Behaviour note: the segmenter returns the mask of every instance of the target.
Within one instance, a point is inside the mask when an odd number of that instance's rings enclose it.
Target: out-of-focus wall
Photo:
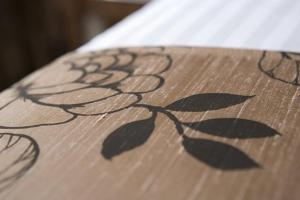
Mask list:
[[[49,62],[58,56],[77,47],[82,43],[80,25],[81,27],[81,14],[84,7],[82,1],[78,0],[75,1],[71,0],[1,0],[0,5],[0,91],[17,81],[28,73]]]
[[[19,80],[27,74],[48,63],[57,57],[67,52],[75,49],[93,37],[139,8],[146,3],[141,2],[117,0],[112,1],[108,0],[0,0],[0,7],[0,91],[8,87]]]

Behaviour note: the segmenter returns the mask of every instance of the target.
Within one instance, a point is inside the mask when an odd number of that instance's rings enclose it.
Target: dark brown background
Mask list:
[[[95,35],[99,33],[120,20],[135,10],[141,7],[145,3],[125,3],[107,2],[99,0],[25,0],[21,1],[17,0],[0,0],[0,41],[1,45],[0,50],[0,90],[7,88],[27,74],[44,65],[59,56],[67,52],[75,49]]]

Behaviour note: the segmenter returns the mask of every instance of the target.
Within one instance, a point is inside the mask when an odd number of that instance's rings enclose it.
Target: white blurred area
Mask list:
[[[244,48],[300,52],[300,0],[232,0],[228,1],[222,0],[153,0],[148,4],[111,28],[100,34],[77,50],[84,52],[85,51],[96,50],[114,47],[147,46],[167,45],[178,46],[221,47]]]

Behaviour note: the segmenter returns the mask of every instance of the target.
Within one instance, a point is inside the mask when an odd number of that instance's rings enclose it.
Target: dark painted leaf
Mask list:
[[[198,160],[207,164],[212,167],[224,170],[247,169],[260,167],[258,164],[244,153],[236,148],[232,146],[222,143],[204,139],[196,139],[185,137],[184,136],[183,145],[186,151],[191,155]]]
[[[143,120],[135,121],[124,125],[117,129],[106,138],[103,143],[101,153],[106,159],[112,159],[113,157],[130,150],[135,148],[145,143],[148,139],[153,131],[155,126],[154,121],[155,121],[155,117],[151,117],[151,118]]]
[[[190,123],[185,123],[183,124],[195,130],[200,131],[206,133],[223,137],[232,138],[238,138],[242,139],[249,138],[255,138],[270,137],[280,133],[265,124],[251,120],[234,118],[218,118],[216,119],[211,119],[203,121]]]
[[[224,93],[206,93],[204,94],[198,94],[187,97],[179,100],[165,107],[167,109],[175,111],[183,111],[196,112],[221,109],[241,103],[254,96],[244,96],[232,94]]]

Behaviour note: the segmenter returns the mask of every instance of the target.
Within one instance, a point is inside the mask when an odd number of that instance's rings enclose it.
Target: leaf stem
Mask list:
[[[184,131],[182,126],[182,122],[174,115],[173,114],[162,107],[158,106],[154,106],[145,104],[136,104],[132,106],[135,107],[141,107],[146,108],[150,111],[154,113],[161,113],[165,115],[174,123],[179,135],[184,136]]]

